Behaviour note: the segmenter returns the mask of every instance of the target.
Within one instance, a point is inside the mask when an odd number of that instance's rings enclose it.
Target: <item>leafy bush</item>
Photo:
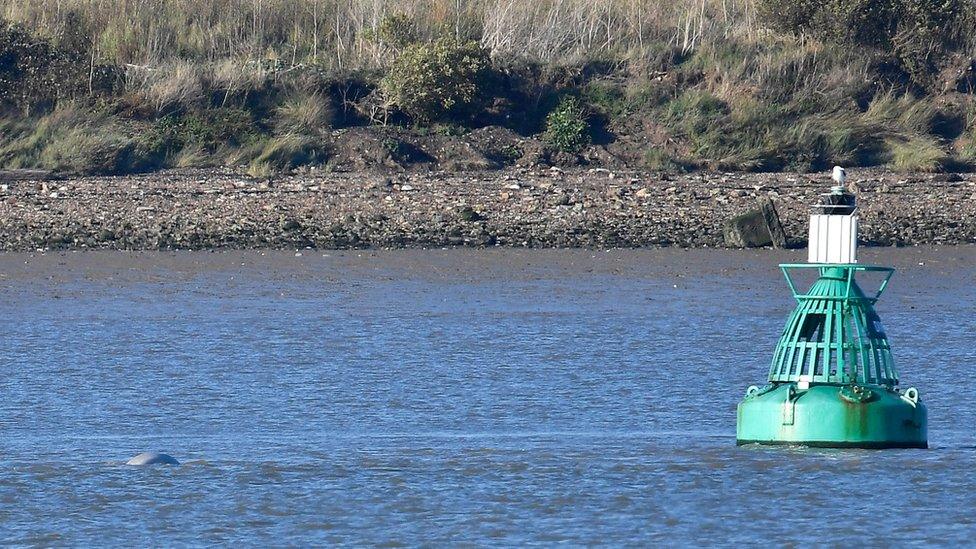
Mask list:
[[[442,38],[431,43],[409,45],[397,58],[386,77],[381,81],[381,87],[388,100],[418,124],[427,125],[435,121],[461,117],[470,114],[470,110],[484,95],[490,73],[490,61],[488,52],[475,42],[459,42],[451,38]]]
[[[605,82],[597,80],[589,83],[582,90],[583,96],[589,106],[601,112],[611,120],[618,120],[632,114],[632,106],[626,97],[624,88],[615,82]]]
[[[816,0],[758,0],[757,6],[761,16],[761,20],[766,22],[769,27],[779,31],[798,34],[812,34],[811,20],[823,8],[823,2]]]
[[[197,113],[188,113],[163,117],[156,122],[151,132],[153,138],[161,142],[165,148],[174,151],[190,146],[196,147],[211,152],[223,147],[235,147],[249,144],[257,138],[260,132],[250,113],[246,110],[233,108],[207,110]]]
[[[570,96],[565,96],[548,116],[543,139],[547,144],[560,151],[574,153],[583,149],[590,141],[590,128],[586,110],[577,98]]]
[[[898,21],[892,40],[895,52],[904,67],[917,82],[930,86],[938,69],[938,62],[948,47],[955,44],[962,32],[971,32],[973,26],[965,22],[976,8],[976,3],[969,0],[901,0]]]
[[[763,17],[772,27],[782,31],[876,46],[891,45],[899,33],[914,32],[931,37],[940,36],[948,39],[957,38],[951,35],[956,29],[950,28],[963,10],[970,5],[969,0],[759,0],[759,9]]]
[[[415,21],[409,16],[405,14],[394,13],[385,16],[375,30],[370,30],[365,38],[375,41],[399,51],[408,46],[417,43],[419,39],[419,32]]]

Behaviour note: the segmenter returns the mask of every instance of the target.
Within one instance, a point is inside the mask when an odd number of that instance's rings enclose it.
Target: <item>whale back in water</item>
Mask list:
[[[132,458],[126,462],[126,465],[138,466],[159,464],[170,465],[179,465],[179,461],[167,454],[154,452],[144,452]]]

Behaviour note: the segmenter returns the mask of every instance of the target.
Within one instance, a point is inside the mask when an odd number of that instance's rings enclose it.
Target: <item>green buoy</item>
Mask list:
[[[815,208],[820,211],[811,216],[808,264],[780,264],[797,304],[786,324],[773,356],[767,385],[749,387],[737,410],[737,444],[791,444],[824,447],[872,448],[927,448],[927,412],[915,387],[901,390],[888,339],[874,305],[884,291],[895,269],[887,267],[861,265],[856,262],[857,220],[855,198],[840,187],[834,187]],[[792,274],[799,269],[814,269],[818,277],[806,292],[798,291]],[[855,279],[855,273],[872,273],[881,280],[876,291],[866,295]]]

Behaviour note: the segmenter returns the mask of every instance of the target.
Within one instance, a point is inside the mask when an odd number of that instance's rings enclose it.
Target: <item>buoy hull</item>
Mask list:
[[[786,444],[842,448],[927,448],[927,410],[914,392],[907,395],[883,386],[857,386],[830,384],[813,385],[799,389],[796,383],[784,383],[748,394],[738,405],[737,444]]]

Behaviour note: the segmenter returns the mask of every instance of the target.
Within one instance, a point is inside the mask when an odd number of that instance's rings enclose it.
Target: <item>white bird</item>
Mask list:
[[[832,179],[841,187],[845,187],[845,182],[847,182],[846,170],[842,167],[836,165],[833,169]],[[858,195],[859,187],[855,180],[850,180],[846,186],[846,190],[853,195]]]
[[[832,179],[840,186],[844,186],[846,182],[846,172],[844,168],[840,166],[836,166],[833,168]]]

